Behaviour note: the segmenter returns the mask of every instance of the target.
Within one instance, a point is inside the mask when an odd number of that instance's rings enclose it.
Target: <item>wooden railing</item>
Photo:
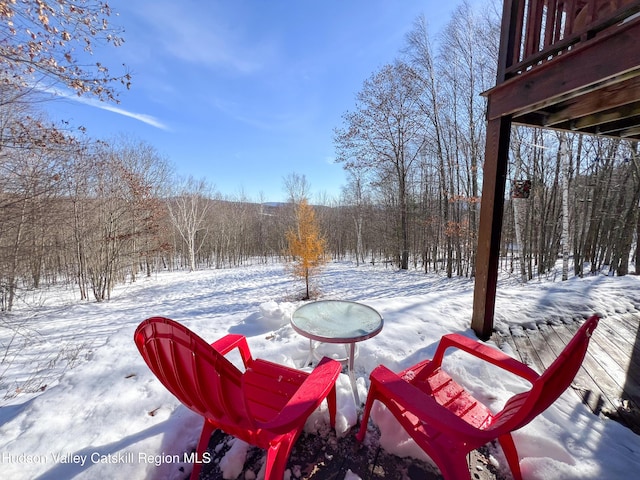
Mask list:
[[[640,15],[640,0],[505,0],[503,16],[501,55],[499,70],[499,81],[503,81],[552,59],[571,49],[629,21],[634,17]]]

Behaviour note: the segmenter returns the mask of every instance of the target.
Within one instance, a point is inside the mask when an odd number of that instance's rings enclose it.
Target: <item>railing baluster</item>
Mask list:
[[[550,59],[569,49],[574,48],[581,42],[588,40],[602,31],[612,28],[617,24],[640,11],[640,0],[510,0],[511,21],[517,22],[508,26],[513,36],[509,41],[513,43],[501,67],[506,73],[505,79]]]
[[[555,28],[557,16],[557,0],[549,0],[547,6],[545,10],[545,20],[544,24],[545,30],[544,37],[543,48],[549,47],[551,45],[556,42],[555,32]]]
[[[525,49],[524,52],[524,59],[528,58],[530,55],[539,51],[540,25],[540,14],[542,10],[540,0],[529,0],[528,5],[526,36],[524,40]]]
[[[514,65],[518,63],[523,60],[525,56],[523,50],[523,43],[522,41],[523,37],[526,33],[524,30],[524,24],[526,1],[524,0],[519,0],[517,8],[518,8],[517,15],[517,25],[515,30],[514,51],[514,56],[512,62],[509,66]]]

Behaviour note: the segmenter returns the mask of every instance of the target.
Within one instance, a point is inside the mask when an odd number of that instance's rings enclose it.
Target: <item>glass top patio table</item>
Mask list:
[[[311,339],[327,343],[348,343],[362,341],[377,335],[383,327],[383,320],[381,315],[374,309],[366,305],[355,302],[338,300],[320,300],[303,305],[294,312],[291,322],[293,328],[302,335]]]
[[[314,342],[349,344],[348,357],[348,372],[351,382],[356,404],[360,405],[356,387],[354,369],[355,343],[368,339],[378,334],[383,329],[383,319],[379,312],[371,307],[357,302],[338,300],[320,300],[300,306],[292,315],[291,324],[294,330],[301,335],[310,339],[310,358],[314,357]]]

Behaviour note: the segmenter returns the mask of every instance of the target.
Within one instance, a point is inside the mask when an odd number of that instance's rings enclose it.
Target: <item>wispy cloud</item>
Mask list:
[[[169,131],[170,129],[168,126],[153,116],[146,114],[134,112],[91,98],[80,96],[72,92],[64,91],[60,89],[52,87],[45,87],[37,86],[39,90],[54,96],[74,101],[96,108],[108,111],[137,120],[154,127],[162,130]]]
[[[151,115],[133,112],[108,104],[92,99],[81,97],[66,97],[93,107],[108,111],[134,119],[159,129],[170,131],[169,127],[159,120]]]

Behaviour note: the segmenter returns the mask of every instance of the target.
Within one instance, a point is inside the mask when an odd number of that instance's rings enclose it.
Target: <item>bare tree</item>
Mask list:
[[[366,217],[366,212],[369,201],[366,190],[364,178],[354,169],[350,170],[349,184],[344,187],[343,192],[344,209],[348,210],[353,223],[355,239],[355,252],[356,264],[364,263],[365,259],[364,234],[364,225]]]
[[[385,66],[364,83],[362,90],[357,95],[357,105],[355,111],[344,113],[343,118],[344,127],[336,129],[334,139],[337,151],[337,162],[342,163],[347,170],[359,169],[376,171],[377,181],[394,185],[397,198],[400,237],[397,246],[397,256],[400,269],[408,269],[409,257],[409,185],[421,151],[426,143],[424,113],[420,106],[423,88],[412,68],[405,63],[398,61],[393,64]]]
[[[188,263],[191,272],[197,269],[196,256],[207,238],[208,232],[206,219],[211,203],[213,189],[205,179],[196,180],[192,176],[181,182],[174,195],[168,202],[169,214],[175,229],[186,248]]]
[[[453,254],[453,245],[450,233],[450,198],[453,193],[449,185],[450,177],[447,173],[449,164],[445,113],[442,108],[444,104],[443,92],[439,74],[432,49],[431,41],[424,16],[420,16],[415,22],[413,28],[407,36],[407,45],[405,53],[416,73],[414,80],[422,85],[422,92],[418,104],[424,116],[425,126],[431,126],[424,134],[426,139],[429,134],[430,142],[424,146],[432,153],[437,165],[439,189],[438,196],[440,200],[438,207],[439,214],[442,219],[446,241],[447,275],[452,276]],[[423,153],[423,168],[426,157]]]
[[[298,204],[304,199],[310,198],[311,186],[305,175],[301,175],[293,172],[283,178],[283,186],[288,198],[288,202],[294,205]]]
[[[10,271],[25,278],[28,271],[35,285],[39,283],[46,258],[45,252],[52,250],[45,245],[61,230],[51,229],[47,223],[48,219],[65,218],[52,215],[52,209],[61,207],[63,201],[55,196],[57,187],[64,178],[65,171],[53,169],[53,165],[62,163],[60,159],[73,157],[78,146],[78,140],[67,131],[68,127],[53,124],[41,118],[31,107],[45,95],[91,95],[102,100],[116,100],[118,84],[129,87],[130,75],[126,72],[113,76],[104,64],[90,60],[94,45],[105,43],[117,46],[122,43],[121,30],[112,27],[109,23],[112,11],[106,2],[95,0],[23,0],[0,2],[0,103],[0,161],[4,169],[17,162],[31,166],[30,173],[23,172],[33,181],[18,192],[3,189],[0,194],[11,196],[19,194],[23,199],[18,230],[14,231],[14,247],[29,245],[28,262],[14,257]],[[16,214],[11,199],[8,205],[0,205],[1,215]],[[48,195],[52,201],[42,200]],[[36,181],[36,172],[42,177]]]
[[[56,135],[50,136],[51,130],[44,126],[46,121],[29,115],[26,107],[14,108],[0,105],[0,135],[3,146],[0,152],[0,254],[2,289],[4,297],[3,308],[11,310],[18,284],[36,287],[40,284],[43,266],[52,238],[51,231],[56,217],[52,214],[58,204],[55,200],[61,175],[64,156],[68,154],[73,141],[56,130]],[[34,137],[30,134],[38,130],[42,136]]]
[[[109,142],[113,147],[119,161],[121,178],[120,182],[127,188],[128,206],[129,210],[128,215],[129,222],[128,233],[130,240],[127,263],[131,279],[134,281],[141,266],[145,267],[147,277],[151,274],[151,260],[156,254],[164,252],[168,249],[169,239],[167,232],[162,230],[161,226],[167,213],[165,205],[160,201],[167,193],[171,173],[171,169],[166,159],[159,154],[155,147],[145,142],[124,135],[120,135]]]
[[[111,76],[108,69],[103,63],[87,61],[92,53],[95,44],[106,43],[116,46],[122,45],[121,30],[110,25],[112,11],[107,2],[96,0],[18,0],[0,2],[0,35],[3,40],[0,44],[0,64],[3,72],[2,85],[13,90],[12,96],[3,98],[5,102],[14,102],[22,98],[25,91],[36,89],[50,91],[54,88],[68,88],[79,95],[90,94],[102,99],[114,100],[117,95],[113,84],[120,83],[129,88],[130,76],[127,72],[117,76]]]
[[[570,237],[569,226],[570,222],[569,213],[569,192],[570,170],[570,151],[566,134],[562,133],[559,136],[559,151],[561,166],[562,209],[562,232],[561,236],[562,254],[562,280],[568,280],[568,269],[570,250]]]

